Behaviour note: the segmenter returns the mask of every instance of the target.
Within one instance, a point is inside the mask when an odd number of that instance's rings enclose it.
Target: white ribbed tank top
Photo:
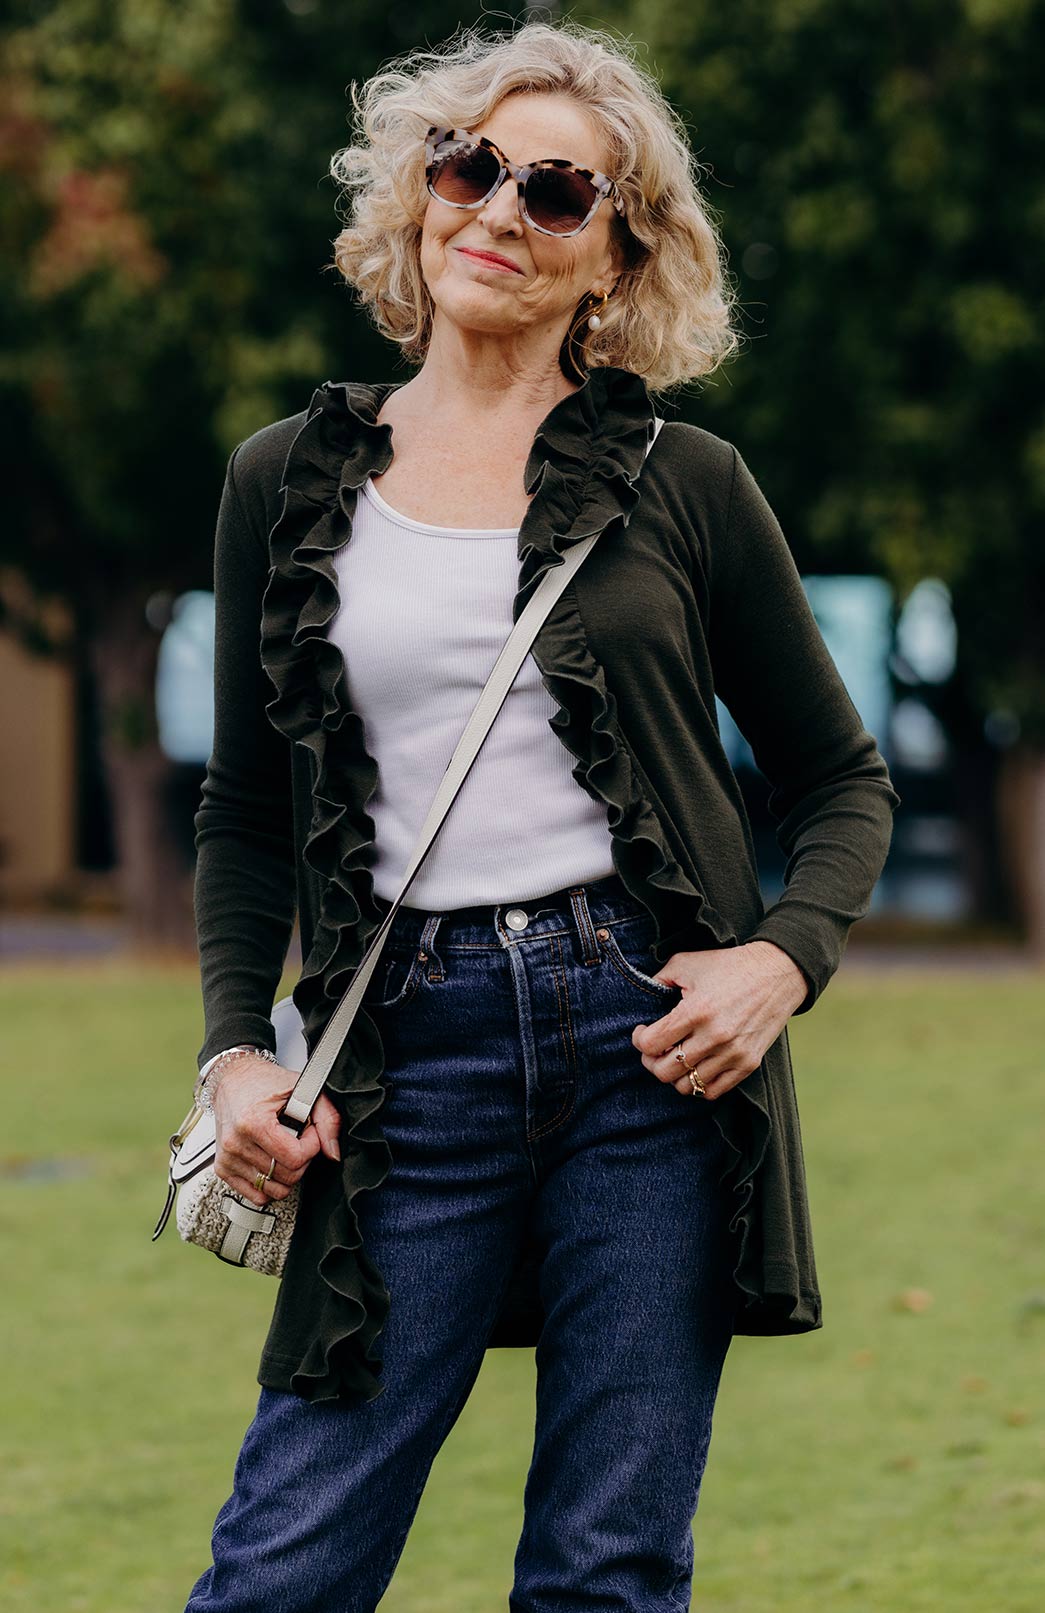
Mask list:
[[[425,524],[394,511],[368,478],[359,490],[350,539],[333,557],[342,601],[328,634],[342,651],[351,707],[363,720],[367,748],[377,763],[378,783],[365,808],[375,823],[375,840],[368,853],[376,894],[392,903],[400,890],[409,858],[448,762],[512,626],[511,611],[518,584],[517,529],[458,529]],[[606,805],[593,800],[573,776],[574,759],[548,724],[557,707],[529,653],[421,868],[410,885],[403,905],[428,911],[527,900],[614,872]]]

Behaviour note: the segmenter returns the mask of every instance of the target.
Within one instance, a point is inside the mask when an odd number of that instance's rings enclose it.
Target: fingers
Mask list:
[[[313,1142],[305,1159],[299,1154],[289,1156],[285,1143],[276,1145],[276,1139],[269,1139],[263,1130],[260,1136],[246,1121],[226,1129],[222,1136],[217,1158],[223,1168],[252,1180],[257,1171],[270,1178],[264,1191],[272,1198],[285,1197],[291,1186],[300,1180],[318,1148]]]
[[[645,1054],[641,1055],[641,1063],[655,1078],[667,1085],[672,1085],[683,1097],[700,1096],[700,1089],[695,1089],[687,1071],[691,1070],[704,1087],[704,1098],[711,1101],[722,1096],[743,1078],[743,1074],[737,1069],[735,1057],[728,1048],[716,1052],[709,1051],[697,1059],[692,1045],[684,1045],[682,1049],[685,1059],[685,1068],[676,1057],[677,1042],[667,1052],[655,1055]],[[681,1036],[678,1041],[685,1042],[685,1037]]]
[[[247,1201],[261,1209],[276,1196],[276,1192],[258,1191],[255,1180],[255,1173],[251,1172],[245,1175],[216,1159],[213,1168],[214,1174],[227,1184],[230,1188]],[[265,1185],[267,1190],[274,1189],[274,1184],[270,1182]]]
[[[269,1201],[285,1198],[304,1175],[310,1161],[320,1149],[331,1159],[340,1160],[339,1136],[341,1117],[334,1104],[322,1093],[313,1108],[309,1126],[297,1139],[272,1116],[249,1113],[222,1128],[214,1165],[215,1173],[251,1202],[260,1206]],[[262,1189],[258,1189],[255,1178],[258,1173],[268,1178]]]
[[[669,1008],[660,1018],[648,1023],[642,1022],[635,1025],[632,1034],[632,1043],[643,1054],[652,1058],[662,1056],[664,1052],[669,1052],[675,1044],[693,1032],[699,1023],[694,1016],[692,1003],[683,1000]]]
[[[720,1095],[712,1086],[710,1077],[704,1073],[704,1069],[702,1065],[699,1072],[695,1070],[694,1074],[703,1086],[703,1094],[700,1088],[695,1086],[687,1075],[671,1083],[680,1095],[688,1097],[696,1096],[711,1100]]]
[[[282,1199],[288,1196],[292,1188],[305,1174],[309,1160],[294,1166],[288,1166],[276,1159],[275,1168],[271,1169],[275,1156],[267,1153],[250,1139],[240,1139],[235,1135],[225,1141],[217,1152],[214,1165],[215,1174],[252,1202],[260,1206],[269,1201]],[[267,1178],[262,1188],[258,1188],[256,1178],[258,1173]]]
[[[339,1140],[341,1117],[335,1105],[325,1094],[321,1094],[313,1108],[311,1117],[320,1140],[320,1145],[324,1153],[333,1160],[341,1159]]]
[[[234,1163],[239,1170],[252,1179],[257,1171],[269,1178],[262,1191],[270,1198],[285,1198],[295,1184],[300,1181],[308,1167],[308,1162],[292,1168],[282,1164],[277,1160],[274,1169],[270,1169],[275,1155],[265,1155],[260,1148],[247,1146],[242,1153],[234,1157]]]
[[[686,1065],[692,1069],[694,1076],[703,1084],[705,1100],[712,1101],[721,1097],[744,1078],[744,1074],[728,1056],[714,1057],[710,1054],[697,1061],[686,1049]],[[673,1053],[654,1063],[664,1066],[663,1070],[653,1068],[653,1073],[660,1079],[673,1085],[682,1096],[701,1096],[699,1089],[695,1091],[688,1074],[684,1073],[676,1079],[679,1068]]]

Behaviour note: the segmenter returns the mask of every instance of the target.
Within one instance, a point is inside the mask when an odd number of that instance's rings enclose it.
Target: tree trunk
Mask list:
[[[118,880],[134,943],[154,948],[195,949],[191,870],[186,868],[169,817],[169,799],[175,770],[159,744],[155,708],[155,685],[159,635],[145,619],[145,595],[132,591],[111,600],[96,614],[90,649],[100,708],[100,747],[110,798]]]
[[[1015,908],[1023,923],[1027,948],[1034,960],[1045,959],[1045,751],[1030,746],[1016,744],[1003,753],[999,774],[998,799],[1005,872]]]

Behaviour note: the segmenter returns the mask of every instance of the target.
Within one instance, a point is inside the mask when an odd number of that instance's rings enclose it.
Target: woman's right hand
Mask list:
[[[331,1159],[340,1160],[338,1137],[341,1121],[339,1112],[328,1095],[321,1092],[312,1109],[310,1121],[299,1137],[277,1119],[301,1074],[256,1056],[244,1055],[232,1060],[221,1074],[213,1096],[216,1143],[214,1173],[242,1197],[260,1207],[271,1200],[285,1197],[304,1174],[310,1160],[321,1150]],[[273,1158],[277,1161],[272,1175],[260,1193],[255,1182],[257,1173],[267,1174]]]

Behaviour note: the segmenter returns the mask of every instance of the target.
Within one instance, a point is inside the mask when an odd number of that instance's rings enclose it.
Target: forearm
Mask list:
[[[851,926],[866,914],[890,846],[895,794],[887,781],[864,780],[833,790],[824,802],[809,802],[809,817],[803,828],[784,842],[788,853],[784,874],[785,888],[748,939],[770,941],[789,955],[807,979],[808,993],[795,1012],[808,1012],[841,962]]]
[[[784,891],[746,940],[766,940],[786,952],[807,978],[807,994],[796,1013],[810,1009],[839,965],[851,926],[867,912],[891,842],[893,818],[899,799],[873,735],[865,728],[821,634],[778,522],[743,460],[736,456],[727,537],[718,554],[712,610],[714,665],[718,690],[749,742],[757,764],[770,784],[769,810],[777,825],[777,841],[785,857]]]
[[[239,1042],[275,1049],[270,1013],[292,935],[296,903],[296,874],[289,742],[271,725],[265,708],[273,693],[260,659],[260,622],[268,571],[267,540],[249,524],[235,486],[235,453],[229,463],[217,521],[214,569],[215,620],[213,744],[195,822],[197,856],[194,901],[206,1035],[197,1060],[201,1066],[216,1052]]]
[[[244,1042],[275,1051],[275,1035],[270,1016],[293,931],[296,904],[293,862],[285,855],[263,850],[254,841],[204,828],[197,855],[194,900],[205,1035],[198,1056],[198,1068],[222,1049]]]

